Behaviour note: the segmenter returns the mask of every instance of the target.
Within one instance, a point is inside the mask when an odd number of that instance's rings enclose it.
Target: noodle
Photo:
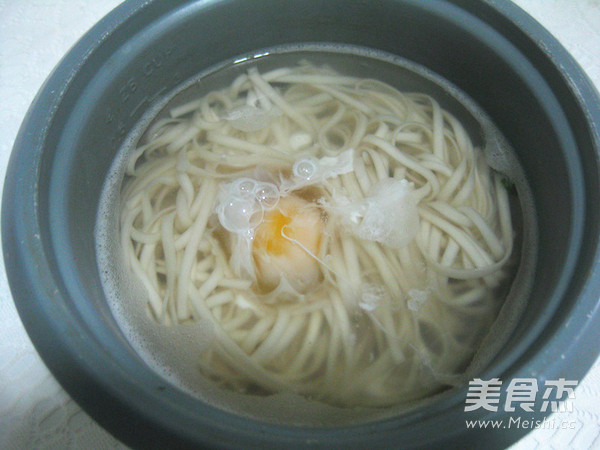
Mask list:
[[[201,372],[223,386],[240,392],[269,393],[291,391],[340,406],[382,407],[422,398],[442,389],[451,377],[464,372],[500,307],[497,291],[506,280],[514,240],[508,197],[500,176],[489,168],[481,151],[473,146],[463,126],[432,98],[422,94],[403,93],[382,82],[339,75],[330,69],[303,63],[261,74],[255,67],[242,74],[228,87],[172,109],[169,118],[158,120],[127,162],[127,178],[122,191],[121,240],[126,262],[146,288],[149,312],[157,322],[171,326],[192,322],[212,325],[215,341],[206,352],[196,355]]]

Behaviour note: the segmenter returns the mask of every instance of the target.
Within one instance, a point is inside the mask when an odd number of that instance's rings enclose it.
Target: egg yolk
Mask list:
[[[264,219],[255,230],[253,245],[253,258],[255,263],[257,279],[261,288],[271,290],[278,286],[284,278],[298,293],[305,293],[319,281],[322,275],[319,266],[319,262],[314,258],[319,252],[323,227],[320,210],[314,205],[295,195],[280,198],[278,205],[273,210],[266,212]]]

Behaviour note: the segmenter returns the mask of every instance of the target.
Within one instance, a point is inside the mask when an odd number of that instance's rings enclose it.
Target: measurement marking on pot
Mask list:
[[[154,72],[154,71],[163,67],[164,63],[169,57],[172,53],[175,47],[169,47],[161,51],[159,51],[146,62],[143,66],[142,70],[143,74],[146,78],[151,76]]]
[[[126,103],[137,90],[138,85],[134,77],[130,77],[119,89],[119,93],[121,98],[121,103]]]
[[[115,133],[109,137],[111,145],[117,145],[127,132],[126,121],[117,119],[120,112],[126,113],[128,118],[134,118],[140,115],[155,101],[161,97],[168,91],[168,87],[164,86],[154,93],[150,95],[146,94],[149,90],[149,79],[156,74],[168,66],[164,63],[173,55],[174,47],[168,47],[163,50],[159,51],[147,59],[144,63],[140,72],[124,81],[118,89],[118,96],[121,105],[126,105],[138,101],[132,109],[116,106],[116,111],[109,107],[106,109],[105,118],[105,122],[114,126]],[[180,82],[183,78],[181,71],[176,70],[170,74],[171,83],[176,84]]]
[[[167,90],[167,88],[165,87],[163,87],[153,95],[152,96],[148,98],[148,100],[150,103],[152,102],[163,95]]]
[[[146,96],[141,99],[141,100],[131,111],[129,114],[129,117],[133,117],[144,105],[144,104],[148,102],[148,96]]]

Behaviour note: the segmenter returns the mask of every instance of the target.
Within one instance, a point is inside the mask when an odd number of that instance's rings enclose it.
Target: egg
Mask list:
[[[313,204],[293,194],[281,198],[275,208],[267,212],[255,231],[252,249],[252,253],[256,270],[256,277],[260,287],[265,290],[271,290],[277,287],[281,282],[285,281],[295,290],[300,293],[306,293],[321,280],[322,275],[317,257],[320,247],[324,224],[322,218],[321,210]]]

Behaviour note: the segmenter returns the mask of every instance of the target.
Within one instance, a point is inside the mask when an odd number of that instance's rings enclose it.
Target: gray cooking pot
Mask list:
[[[508,1],[437,0],[319,1],[300,0],[142,1],[127,1],[95,26],[65,57],[43,86],[25,118],[11,157],[4,191],[2,232],[4,256],[14,299],[26,328],[48,367],[73,398],[106,429],[131,446],[148,448],[197,446],[362,448],[440,446],[501,448],[520,438],[527,429],[466,429],[465,419],[508,418],[506,412],[491,413],[483,409],[464,413],[466,386],[450,390],[430,404],[395,417],[361,425],[333,428],[287,427],[258,422],[211,407],[168,384],[142,361],[120,331],[109,309],[100,283],[94,245],[94,227],[100,191],[107,171],[123,139],[153,100],[207,67],[257,49],[297,42],[338,42],[380,49],[415,61],[445,77],[477,101],[515,148],[534,194],[539,229],[539,251],[533,289],[526,309],[511,339],[480,377],[553,379],[581,379],[598,354],[600,265],[598,239],[600,229],[599,152],[600,111],[596,91],[569,55],[545,30]],[[542,418],[539,406],[528,417]]]

